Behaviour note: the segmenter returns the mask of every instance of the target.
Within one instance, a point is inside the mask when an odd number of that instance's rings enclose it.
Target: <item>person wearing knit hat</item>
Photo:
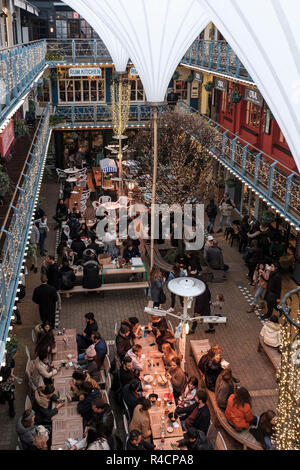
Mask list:
[[[85,360],[82,365],[81,368],[87,369],[88,372],[91,378],[95,380],[98,383],[100,380],[100,372],[97,365],[96,360],[96,352],[94,344],[93,344],[87,348],[85,354]]]

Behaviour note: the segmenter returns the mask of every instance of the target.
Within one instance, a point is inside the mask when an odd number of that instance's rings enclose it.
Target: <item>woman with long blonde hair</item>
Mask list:
[[[150,292],[154,307],[159,307],[161,303],[162,304],[165,303],[165,295],[163,291],[163,287],[166,280],[166,279],[162,274],[159,268],[155,267],[153,267],[150,274]]]

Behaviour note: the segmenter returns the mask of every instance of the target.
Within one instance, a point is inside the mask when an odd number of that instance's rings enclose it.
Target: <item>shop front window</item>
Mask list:
[[[102,77],[75,77],[73,78],[69,77],[69,68],[64,69],[60,69],[58,74],[59,100],[60,103],[74,102],[78,103],[99,102],[105,102],[105,69],[102,69]]]
[[[261,119],[261,108],[258,106],[248,101],[247,100],[246,111],[246,125],[254,128],[258,128],[260,127]]]
[[[135,79],[132,79],[131,82],[131,89],[130,100],[133,101],[145,101],[144,91],[143,87],[142,82],[139,78]]]
[[[222,112],[227,115],[232,116],[233,114],[233,104],[231,101],[231,93],[233,89],[231,82],[228,87],[228,93],[222,92]]]
[[[174,83],[174,92],[178,95],[178,99],[181,100],[187,100],[187,82],[180,80],[175,80]]]

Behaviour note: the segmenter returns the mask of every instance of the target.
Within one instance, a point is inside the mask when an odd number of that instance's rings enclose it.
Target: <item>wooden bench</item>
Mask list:
[[[223,428],[226,432],[243,445],[243,450],[251,449],[254,450],[263,450],[262,447],[247,429],[241,432],[237,432],[229,423],[224,413],[219,408],[216,400],[215,393],[210,391],[211,390],[206,389],[207,394],[211,405],[216,415],[217,421]],[[210,349],[210,345],[209,340],[192,340],[190,341],[192,356],[193,354],[197,367],[201,357]],[[204,381],[204,377],[200,369],[198,369],[199,373]]]
[[[73,289],[67,290],[59,290],[60,294],[65,294],[94,292],[98,293],[108,291],[128,290],[144,288],[145,289],[149,287],[149,286],[148,282],[142,281],[144,282],[136,282],[120,283],[116,283],[102,284],[100,287],[92,289],[88,289],[81,286],[74,286]]]
[[[281,355],[276,348],[266,345],[264,341],[262,336],[260,334],[259,339],[258,348],[258,352],[264,351],[271,362],[277,374],[279,372],[281,363]]]
[[[154,246],[154,264],[163,271],[168,273],[172,271],[173,267],[173,266],[165,261],[164,260],[161,255],[158,247],[156,246]],[[150,260],[151,254],[151,245],[146,243],[145,244],[146,251],[147,253]]]

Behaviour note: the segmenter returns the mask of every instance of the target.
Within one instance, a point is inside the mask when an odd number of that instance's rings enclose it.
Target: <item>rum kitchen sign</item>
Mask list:
[[[256,105],[260,107],[264,106],[263,105],[263,97],[259,91],[251,88],[245,88],[245,92],[244,97],[245,100],[251,102]]]
[[[94,67],[88,68],[90,67],[85,67],[81,68],[70,68],[69,71],[69,75],[70,77],[81,76],[102,76],[102,72],[101,68]]]

